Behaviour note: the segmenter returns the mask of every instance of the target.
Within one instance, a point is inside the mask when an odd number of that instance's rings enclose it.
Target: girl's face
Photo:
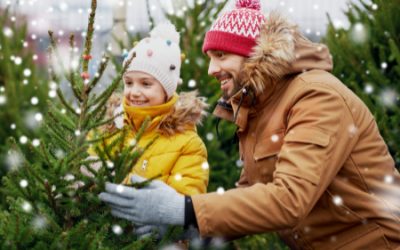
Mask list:
[[[164,89],[159,81],[150,75],[146,73],[139,71],[132,71],[124,74],[124,95],[128,105],[131,106],[150,106],[161,105],[167,101],[167,96]]]

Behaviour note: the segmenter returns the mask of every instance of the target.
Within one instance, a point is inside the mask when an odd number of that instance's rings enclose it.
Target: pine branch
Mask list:
[[[78,118],[78,114],[76,114],[75,110],[69,105],[65,99],[63,94],[59,88],[57,88],[56,93],[64,107],[68,110],[73,114],[77,116]]]
[[[70,71],[70,75],[68,75],[64,65],[61,58],[60,53],[59,55],[57,44],[54,38],[53,33],[53,32],[49,30],[48,32],[50,40],[51,48],[50,50],[49,48],[49,56],[51,59],[52,51],[55,51],[56,56],[57,60],[58,63],[61,68],[62,72],[66,73],[65,74],[65,78],[69,80],[71,84],[71,88],[73,91],[75,97],[80,101],[82,101],[81,98],[81,96],[78,89],[76,87],[74,76],[71,68]]]
[[[94,31],[94,24],[96,11],[97,5],[97,0],[92,0],[91,3],[91,12],[90,12],[88,24],[87,29],[87,33],[85,43],[84,49],[85,48],[83,56],[84,55],[90,55],[92,46],[92,39]],[[84,59],[82,67],[83,72],[87,72],[88,71],[88,67],[89,61]]]
[[[99,127],[105,125],[112,123],[116,118],[124,114],[123,113],[123,112],[120,113],[106,120],[93,124],[87,128],[90,131],[91,130]]]
[[[63,118],[58,117],[57,113],[53,113],[52,111],[48,111],[49,118],[55,123],[59,123],[56,125],[65,129],[72,133],[74,133],[75,130],[73,126],[74,126],[73,122],[72,125],[69,120],[67,120],[66,116],[62,117]]]
[[[87,86],[85,89],[85,93],[88,95],[91,91],[98,83],[101,77],[102,77],[105,70],[107,66],[109,61],[109,57],[105,56],[103,56],[103,58],[101,62],[100,66],[97,72],[97,73],[93,79]]]
[[[123,75],[131,63],[132,61],[136,56],[134,53],[127,61],[122,69],[118,75],[117,78],[115,78],[110,86],[98,97],[94,99],[94,101],[89,103],[88,107],[94,106],[96,105],[100,106],[105,104],[113,92],[117,87],[119,83],[122,79]]]
[[[79,89],[77,88],[77,84],[75,80],[75,74],[73,66],[73,57],[74,39],[74,34],[71,34],[69,39],[70,51],[70,74],[69,79],[71,86],[72,89],[76,98],[81,101],[80,96]],[[61,100],[62,102],[64,98],[60,98]],[[62,93],[60,92],[62,91],[57,91],[57,95],[58,93],[58,92]],[[65,101],[64,103],[66,103]]]
[[[50,202],[51,207],[55,213],[55,214],[59,215],[58,206],[57,208],[56,202],[52,193],[50,184],[49,183],[46,179],[43,184],[45,189],[46,194],[49,202]]]

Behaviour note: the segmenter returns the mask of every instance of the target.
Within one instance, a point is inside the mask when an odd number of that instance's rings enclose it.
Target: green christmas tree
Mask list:
[[[400,4],[398,0],[375,0],[368,4],[362,1],[358,4],[351,3],[346,15],[350,23],[350,29],[336,28],[331,21],[325,40],[333,56],[334,66],[333,73],[358,95],[368,106],[376,118],[381,133],[386,142],[398,168],[400,168],[400,132],[399,128],[400,120],[399,96],[400,90],[400,18],[399,14]]]
[[[48,98],[48,84],[43,78],[44,72],[39,71],[35,63],[37,56],[33,52],[33,42],[28,41],[26,20],[9,9],[0,10],[0,50],[0,156],[0,177],[4,175],[7,171],[19,165],[18,153],[10,149],[8,144],[6,144],[6,137],[11,136],[17,138],[22,143],[26,143],[29,137],[37,142],[39,135],[39,130],[41,121],[46,110],[46,102]],[[24,150],[24,154],[29,158],[33,157],[28,151]]]
[[[175,241],[181,232],[181,227],[172,227],[163,239],[157,242],[151,237],[144,239],[137,239],[132,232],[134,226],[128,221],[114,218],[109,211],[109,207],[99,200],[98,194],[103,191],[106,181],[120,183],[149,144],[140,149],[134,143],[129,147],[122,147],[125,143],[125,135],[129,127],[113,131],[106,131],[101,128],[114,121],[115,117],[105,117],[108,99],[120,83],[124,72],[133,58],[129,58],[126,65],[121,70],[110,85],[102,92],[98,94],[93,93],[93,89],[99,82],[107,66],[108,58],[104,56],[96,74],[92,77],[87,73],[91,57],[91,51],[97,2],[92,0],[86,38],[77,69],[63,65],[57,49],[57,43],[53,33],[49,32],[51,46],[49,50],[51,57],[55,57],[62,69],[62,75],[57,75],[51,66],[50,71],[51,81],[57,85],[56,92],[59,101],[48,102],[48,111],[43,123],[41,141],[28,140],[26,146],[35,156],[33,160],[26,157],[12,137],[8,141],[11,150],[17,153],[21,163],[18,168],[12,169],[3,179],[1,190],[2,197],[6,197],[7,204],[0,212],[0,249],[157,249],[171,241]],[[74,102],[67,101],[59,86],[63,78],[69,82],[74,94]],[[146,120],[134,139],[138,141],[146,126]],[[72,34],[69,40],[71,51],[77,46]],[[88,151],[90,147],[97,153],[97,157],[89,157]],[[135,185],[139,188],[148,182]],[[75,55],[71,52],[71,63]],[[94,168],[94,164],[98,164],[101,168]]]

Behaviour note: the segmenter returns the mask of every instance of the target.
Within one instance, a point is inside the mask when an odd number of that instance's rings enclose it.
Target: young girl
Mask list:
[[[145,118],[150,116],[151,120],[147,129],[138,142],[139,147],[147,145],[154,137],[158,136],[154,143],[147,149],[132,168],[130,175],[125,178],[124,184],[129,184],[131,175],[136,174],[146,178],[151,178],[156,176],[182,194],[189,195],[205,193],[208,184],[209,174],[207,160],[207,152],[205,146],[196,131],[196,124],[200,123],[205,113],[206,104],[192,92],[179,95],[175,92],[180,78],[181,56],[179,45],[179,34],[171,23],[164,23],[155,27],[150,33],[150,37],[142,39],[129,53],[124,62],[124,66],[128,58],[134,57],[123,76],[124,87],[123,96],[112,100],[110,104],[114,109],[113,114],[123,113],[123,117],[117,118],[113,126],[119,129],[125,124],[129,124],[133,128],[127,136],[127,143],[132,141]]]

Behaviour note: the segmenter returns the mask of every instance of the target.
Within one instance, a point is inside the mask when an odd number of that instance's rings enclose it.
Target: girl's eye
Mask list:
[[[126,85],[130,86],[132,83],[131,81],[126,81],[125,84]]]
[[[149,87],[147,86],[151,86],[151,83],[147,82],[143,82],[143,85]]]

